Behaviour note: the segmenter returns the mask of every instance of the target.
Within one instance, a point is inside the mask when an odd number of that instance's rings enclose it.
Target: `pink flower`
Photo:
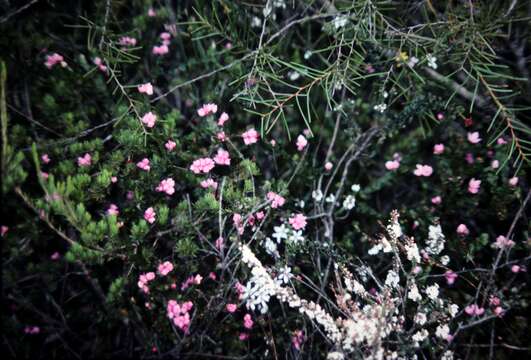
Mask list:
[[[174,188],[175,184],[175,182],[172,178],[168,178],[161,181],[156,189],[157,192],[164,192],[169,195],[170,195],[174,194],[175,190]]]
[[[462,236],[466,236],[469,235],[469,231],[468,227],[464,224],[460,224],[459,226],[458,224],[457,231],[456,229],[458,235]]]
[[[299,135],[297,138],[296,144],[298,152],[299,151],[301,151],[307,146],[308,142],[305,136],[303,135]]]
[[[100,71],[105,73],[107,72],[107,68],[104,64],[101,58],[97,57],[95,57],[93,61],[93,63],[97,66]]]
[[[219,165],[230,165],[230,162],[231,160],[228,152],[220,148],[221,149],[218,149],[217,153],[213,160],[214,160],[215,163]]]
[[[260,211],[256,213],[256,217],[258,221],[259,219],[259,221],[263,219],[265,216],[264,212],[262,211]]]
[[[299,213],[289,218],[289,222],[292,227],[296,230],[304,229],[307,223],[306,219],[308,219],[303,214]]]
[[[476,180],[475,178],[471,178],[468,184],[468,192],[472,194],[477,194],[479,191],[482,180]]]
[[[153,128],[157,119],[157,116],[151,112],[148,112],[143,116],[141,121],[149,128]]]
[[[456,273],[450,270],[448,271],[446,271],[445,274],[444,273],[448,285],[452,285],[454,283],[458,276]]]
[[[234,213],[233,216],[233,223],[235,227],[239,227],[241,225],[242,217],[239,213]]]
[[[171,262],[167,261],[165,261],[158,266],[158,271],[161,276],[165,276],[169,274],[174,268],[173,264]]]
[[[119,210],[116,204],[111,204],[110,205],[106,212],[109,216],[113,215],[117,216],[119,214]]]
[[[465,312],[470,316],[481,316],[484,312],[485,311],[484,308],[481,308],[476,305],[477,304],[472,304],[466,307],[465,308]]]
[[[504,312],[503,308],[499,306],[497,306],[493,311],[496,316],[501,317],[502,317],[502,316]]]
[[[491,164],[491,166],[493,169],[497,169],[499,166],[499,161],[497,160],[493,160]]]
[[[48,164],[50,161],[49,155],[48,154],[44,154],[41,156],[41,160],[42,160],[44,164]]]
[[[167,45],[165,44],[163,44],[159,46],[154,46],[152,50],[152,53],[155,55],[164,55],[168,53],[169,51],[169,49]]]
[[[51,260],[55,261],[60,259],[60,253],[58,252],[54,252],[50,257]]]
[[[67,64],[64,60],[63,56],[62,56],[57,53],[52,53],[54,54],[48,55],[47,54],[46,59],[45,66],[49,69],[53,68],[56,64],[60,64],[62,67],[66,67],[68,65]]]
[[[393,161],[386,161],[385,166],[387,170],[392,171],[393,171],[399,168],[400,164],[400,162],[396,160],[391,160]]]
[[[330,171],[333,167],[333,164],[330,162],[326,162],[328,163],[325,163],[324,167],[326,171]]]
[[[216,134],[217,139],[222,142],[226,141],[227,138],[225,132],[223,131],[221,131]]]
[[[439,155],[443,153],[445,149],[445,148],[444,144],[435,144],[433,150],[433,154]]]
[[[148,10],[148,16],[151,17],[155,17],[156,15],[156,13],[154,9],[150,7]]]
[[[144,93],[148,95],[152,95],[153,93],[153,87],[151,83],[149,81],[148,83],[142,84],[138,86],[138,89],[139,93]]]
[[[48,179],[49,175],[47,172],[41,171],[40,176],[41,174],[41,176],[44,180]]]
[[[215,164],[213,160],[209,158],[201,158],[196,160],[195,160],[190,167],[190,170],[196,174],[203,173],[208,173],[214,168]]]
[[[509,181],[508,181],[511,186],[516,187],[518,184],[519,178],[515,176],[515,177],[510,178]]]
[[[148,223],[153,224],[156,220],[156,213],[153,208],[154,207],[150,207],[144,211],[144,218]]]
[[[520,272],[520,268],[521,269],[519,265],[514,265],[511,267],[511,271],[514,273],[516,273]]]
[[[232,303],[226,305],[226,310],[230,313],[234,313],[237,309],[237,305]]]
[[[468,141],[472,144],[476,144],[482,141],[482,140],[479,136],[479,132],[475,132],[471,133],[468,133],[467,136]]]
[[[269,201],[271,201],[271,207],[274,208],[282,207],[283,206],[285,202],[285,198],[271,191],[269,192],[268,192],[266,196]]]
[[[201,187],[206,189],[208,188],[212,188],[212,189],[216,190],[218,186],[218,183],[212,179],[210,178],[205,180],[204,180],[200,182]]]
[[[174,141],[170,140],[169,140],[165,143],[165,147],[168,151],[172,151],[176,146],[176,143]]]
[[[248,329],[250,329],[252,328],[254,323],[250,314],[248,314],[248,313],[244,315],[244,327]]]
[[[438,113],[437,115],[437,119],[440,121],[442,121],[444,118],[444,114],[442,113]]]
[[[258,132],[254,129],[249,129],[249,130],[245,132],[241,135],[246,146],[257,142],[259,138],[259,136]]]
[[[191,322],[189,311],[192,309],[193,305],[190,301],[180,304],[174,300],[170,300],[167,305],[167,315],[170,320],[172,320],[173,324],[186,333],[187,333]]]
[[[419,176],[423,176],[427,177],[431,176],[433,172],[433,168],[431,166],[427,165],[416,164],[416,168],[414,171],[414,175]]]
[[[502,235],[501,235],[497,237],[495,243],[492,245],[496,248],[501,249],[506,249],[511,247],[515,245],[514,241],[511,240]]]
[[[24,329],[24,333],[27,334],[31,335],[35,335],[40,333],[40,327],[36,326],[26,326]]]
[[[159,35],[161,40],[170,40],[171,36],[171,34],[167,32],[163,32]]]
[[[217,277],[215,273],[214,272],[210,272],[209,274],[209,278],[214,281],[216,281]]]
[[[204,117],[210,115],[210,114],[214,114],[217,112],[218,108],[216,104],[214,103],[206,103],[208,104],[204,104],[197,110],[197,114],[201,117]]]
[[[118,180],[119,179],[115,176],[112,176],[111,179],[111,183],[116,183]]]
[[[229,119],[229,115],[225,112],[223,112],[220,116],[217,123],[218,126],[223,126],[225,122],[227,122]]]
[[[134,38],[126,36],[119,38],[119,44],[123,46],[134,46],[137,44],[137,40]]]
[[[77,158],[78,166],[83,167],[87,167],[91,165],[92,158],[90,154],[88,153],[86,153],[83,157],[79,157]]]
[[[292,344],[296,350],[300,350],[301,346],[304,341],[304,333],[302,330],[298,330],[294,332],[294,334],[291,340]]]
[[[242,332],[238,335],[240,336],[238,337],[240,341],[244,341],[248,339],[249,338],[249,334],[247,333]]]
[[[496,296],[491,296],[489,299],[489,304],[495,306],[499,306],[501,303],[500,299]]]
[[[145,158],[136,164],[138,168],[139,168],[145,171],[150,171],[150,163],[149,159]]]
[[[465,159],[468,164],[473,164],[475,162],[473,154],[469,152],[465,155]]]
[[[498,145],[502,145],[507,144],[507,141],[502,137],[501,137],[497,139],[497,143]]]
[[[223,237],[220,237],[216,239],[215,244],[216,248],[219,250],[221,250],[223,246],[224,241]]]
[[[436,196],[432,198],[431,201],[434,205],[437,205],[441,203],[442,202],[442,198],[440,196]]]

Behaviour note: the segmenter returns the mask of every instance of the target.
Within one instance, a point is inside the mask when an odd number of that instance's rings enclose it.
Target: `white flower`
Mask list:
[[[350,195],[348,195],[343,202],[343,208],[350,210],[355,207],[356,203],[356,200],[354,196]]]
[[[292,276],[291,271],[291,267],[285,266],[284,266],[280,271],[276,278],[277,282],[280,282],[280,284],[285,283],[283,284],[288,284],[290,279]]]
[[[387,110],[387,105],[384,103],[380,104],[374,105],[373,109],[381,113],[385,112],[386,108]]]
[[[285,224],[280,225],[282,226],[275,226],[274,229],[274,234],[271,236],[276,239],[277,243],[280,243],[282,239],[286,239],[288,238],[289,230],[285,225]]]
[[[348,20],[348,17],[344,16],[339,16],[335,18],[334,18],[333,22],[332,20],[333,25],[336,30],[341,28],[345,26]]]
[[[294,81],[300,78],[301,74],[299,72],[295,71],[290,71],[289,73],[288,71],[288,76],[291,81]]]
[[[334,203],[336,199],[334,194],[331,194],[324,200],[328,203]]]
[[[312,51],[308,50],[304,53],[304,59],[307,60],[313,55]]]
[[[451,304],[449,307],[449,313],[452,318],[456,316],[459,311],[459,309],[458,305],[454,304]]]
[[[320,202],[322,200],[323,196],[323,194],[320,189],[319,189],[312,191],[312,197],[316,202]]]
[[[408,64],[409,67],[413,68],[419,61],[419,59],[414,56],[412,56],[409,60],[407,64]]]
[[[407,259],[411,261],[415,260],[416,263],[420,263],[421,260],[420,257],[419,251],[417,246],[416,243],[412,242],[413,243],[407,244],[405,246],[407,257]]]
[[[336,351],[328,353],[327,358],[327,360],[342,360],[344,359],[344,355],[342,353]]]
[[[412,284],[409,289],[408,296],[408,298],[412,300],[413,301],[417,302],[423,299],[420,293],[416,284]]]
[[[268,237],[267,237],[265,241],[264,246],[265,248],[267,253],[275,258],[280,256],[278,252],[277,245],[277,244]]]
[[[447,255],[445,255],[440,258],[441,263],[445,266],[448,265],[450,261],[450,257]]]
[[[361,188],[359,184],[353,184],[351,187],[351,191],[355,193],[359,192]]]
[[[302,230],[297,231],[293,230],[288,239],[289,242],[293,244],[298,244],[304,242],[305,239],[304,238],[302,235]]]
[[[427,317],[425,313],[420,312],[415,315],[414,322],[422,326],[423,325],[427,322]]]
[[[427,246],[425,249],[428,254],[433,255],[437,255],[441,253],[444,248],[445,242],[445,236],[442,232],[441,226],[439,224],[434,226],[430,225],[429,228],[428,240],[426,242]]]
[[[435,335],[440,338],[443,339],[447,339],[448,336],[450,332],[450,330],[447,324],[442,324],[444,325],[439,325],[436,329]]]
[[[426,288],[425,292],[428,297],[429,298],[434,301],[436,300],[439,295],[439,286],[437,283]]]
[[[368,254],[371,255],[377,255],[382,249],[382,245],[380,244],[376,244],[368,250]]]
[[[262,20],[259,18],[255,16],[254,16],[251,21],[251,26],[254,27],[260,27],[262,24]]]
[[[385,285],[390,287],[395,288],[397,287],[400,279],[398,274],[393,270],[390,270],[386,276]]]
[[[441,360],[452,360],[454,359],[453,352],[450,350],[448,350],[442,355]]]
[[[423,330],[418,331],[413,335],[412,340],[416,342],[416,343],[420,343],[421,342],[428,337],[429,334],[427,330],[425,329],[421,329]],[[418,347],[418,344],[415,345]]]
[[[428,64],[428,66],[434,69],[437,69],[438,67],[437,62],[436,64],[437,59],[436,57],[430,54],[427,54],[426,57]]]

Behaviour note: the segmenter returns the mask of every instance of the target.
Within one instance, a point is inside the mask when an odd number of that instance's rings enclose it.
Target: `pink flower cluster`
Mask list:
[[[208,104],[204,104],[197,110],[197,114],[201,117],[204,117],[210,115],[210,114],[214,114],[217,112],[218,108],[218,107],[216,104],[212,103],[206,103]],[[228,115],[227,118],[228,120]]]
[[[137,284],[140,289],[143,289],[141,290],[148,295],[149,291],[148,285],[150,281],[154,280],[156,276],[154,272],[150,272],[142,274],[139,276],[139,280]]]
[[[139,93],[144,93],[148,95],[152,95],[153,93],[153,87],[151,83],[149,81],[148,83],[142,84],[138,86],[138,89]]]
[[[85,153],[83,157],[78,157],[77,160],[78,166],[82,167],[86,167],[90,166],[92,162],[92,158],[90,154],[89,153]]]
[[[457,231],[456,229],[458,235],[465,236],[469,235],[470,232],[469,231],[468,227],[464,224],[460,224],[459,226],[458,224]]]
[[[46,57],[45,65],[48,69],[52,69],[55,65],[60,64],[62,68],[67,66],[67,64],[64,60],[63,56],[57,53],[52,53],[54,54],[48,55]]]
[[[169,140],[165,143],[165,147],[168,151],[172,151],[176,146],[176,143],[174,141],[170,140]]]
[[[103,60],[99,57],[95,57],[93,61],[93,62],[98,68],[101,72],[106,73],[107,71],[107,67],[108,66],[104,65]]]
[[[501,235],[497,237],[495,242],[493,246],[496,248],[501,249],[506,249],[511,247],[515,245],[515,243],[514,241],[509,239],[502,235]]]
[[[213,160],[209,158],[201,158],[196,160],[195,160],[190,167],[190,170],[196,174],[203,173],[208,173],[214,168],[215,164]]]
[[[389,160],[391,161],[387,161],[385,164],[386,169],[390,171],[393,171],[398,169],[400,165],[400,162],[397,160]]]
[[[307,146],[308,142],[305,136],[301,134],[297,138],[296,144],[298,152],[299,151],[301,151]]]
[[[274,208],[282,207],[283,206],[285,202],[285,198],[274,192],[271,191],[266,194],[267,200],[271,201],[271,207]]]
[[[143,116],[141,120],[143,124],[144,124],[149,128],[153,128],[157,119],[157,116],[151,112],[149,112],[144,115]]]
[[[204,180],[200,182],[201,187],[206,189],[211,188],[215,190],[217,189],[218,185],[218,183],[212,179],[210,178],[205,180]]]
[[[168,178],[163,180],[159,183],[159,184],[156,189],[157,192],[164,192],[169,195],[173,195],[175,191],[174,186],[175,186],[175,182],[172,178]]]
[[[250,314],[248,313],[244,315],[244,326],[246,329],[250,329],[252,328],[254,323]]]
[[[292,227],[296,230],[304,229],[307,224],[307,217],[300,213],[289,218],[289,222]]]
[[[110,205],[106,212],[108,216],[116,215],[116,217],[119,213],[119,210],[117,205],[113,204],[110,204]]]
[[[477,194],[479,191],[481,184],[482,181],[474,178],[471,178],[468,184],[468,192],[472,194]]]
[[[442,154],[444,152],[445,148],[444,144],[440,143],[442,144],[438,144],[434,145],[433,152],[433,154],[438,155]]]
[[[465,311],[468,315],[473,316],[480,316],[484,314],[485,310],[484,308],[480,307],[479,308],[476,304],[472,304],[465,307]]]
[[[226,310],[230,313],[234,313],[237,309],[237,305],[232,303],[230,303],[226,305]]]
[[[40,333],[40,327],[38,326],[26,326],[24,329],[24,333],[27,334],[31,335],[35,335]]]
[[[257,131],[253,128],[248,130],[241,135],[245,145],[249,145],[257,142],[259,138],[259,135]]]
[[[225,150],[220,148],[221,149],[218,149],[217,153],[213,159],[216,164],[221,165],[230,165],[231,160],[228,151]]]
[[[153,208],[154,207],[149,207],[149,208],[145,210],[144,215],[143,215],[145,220],[149,223],[152,224],[156,221],[156,213]]]
[[[165,276],[169,274],[174,268],[173,264],[171,262],[167,261],[165,261],[158,266],[158,272],[161,276]]]
[[[119,39],[119,44],[123,46],[135,46],[137,43],[137,39],[128,36],[124,36]]]
[[[172,320],[173,324],[183,331],[183,332],[187,333],[191,322],[190,317],[189,311],[193,308],[193,303],[189,301],[185,302],[181,304],[174,300],[170,300],[167,305],[167,315],[170,320]]]
[[[433,172],[433,168],[431,166],[427,165],[416,164],[416,168],[414,171],[414,175],[419,176],[419,177],[422,176],[427,177],[431,176]]]
[[[480,137],[478,132],[474,132],[472,133],[468,133],[467,136],[468,141],[472,144],[476,144],[482,141],[482,140]]]
[[[150,171],[150,163],[149,159],[145,158],[136,164],[138,168],[139,168],[145,171]]]
[[[301,346],[304,341],[304,332],[301,330],[296,330],[293,335],[291,340],[292,344],[296,350],[300,350]]]
[[[193,275],[191,276],[185,281],[181,284],[181,290],[183,291],[185,290],[192,285],[197,285],[201,284],[203,277],[200,275],[198,274],[194,276]]]
[[[450,270],[447,270],[444,275],[448,285],[452,285],[454,283],[458,276],[456,273]]]
[[[154,46],[152,50],[152,53],[155,55],[161,56],[166,54],[169,52],[169,48],[168,45],[164,44],[163,44],[159,46]]]
[[[229,115],[225,112],[223,112],[220,116],[217,123],[218,126],[223,126],[225,122],[227,122],[229,119]]]

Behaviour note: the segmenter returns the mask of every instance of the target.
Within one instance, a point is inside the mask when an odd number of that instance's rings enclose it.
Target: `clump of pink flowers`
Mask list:
[[[151,83],[149,81],[148,83],[142,84],[138,86],[138,89],[139,93],[144,93],[148,95],[152,95],[153,93],[153,87]]]
[[[477,194],[479,191],[481,184],[482,181],[474,178],[471,178],[468,184],[468,192],[472,194]]]
[[[245,145],[249,145],[257,142],[259,138],[259,135],[257,131],[253,128],[248,130],[241,135]]]
[[[139,168],[145,171],[150,171],[150,163],[149,159],[145,158],[139,162],[135,165]]]
[[[217,153],[213,159],[216,164],[221,165],[230,165],[231,160],[228,151],[227,151],[223,149],[218,149]]]
[[[139,276],[139,280],[137,284],[140,289],[145,293],[148,294],[149,290],[148,285],[150,281],[154,280],[156,276],[154,272],[150,272],[142,274]]]
[[[200,285],[202,281],[203,277],[201,275],[197,274],[198,275],[188,277],[181,285],[181,290],[185,290],[192,285]]]
[[[392,171],[397,170],[400,166],[400,162],[397,160],[389,160],[391,161],[386,161],[385,166],[386,169],[390,171]]]
[[[119,210],[117,205],[115,204],[110,204],[110,205],[106,212],[109,216],[115,215],[116,217],[119,213]]]
[[[445,148],[444,144],[440,143],[442,144],[438,144],[434,145],[433,152],[433,154],[438,155],[442,154],[444,152]]]
[[[144,218],[148,223],[153,224],[156,220],[156,213],[153,208],[154,207],[150,207],[144,211]]]
[[[271,207],[274,208],[282,207],[283,206],[285,202],[285,198],[278,194],[274,192],[270,191],[271,192],[268,192],[266,196],[269,201],[271,201]]]
[[[305,136],[301,134],[297,138],[296,144],[298,152],[299,151],[301,151],[307,146],[308,142]]]
[[[244,326],[246,329],[250,329],[252,328],[254,323],[250,314],[248,313],[244,315]]]
[[[165,276],[169,274],[172,270],[173,272],[174,267],[172,263],[168,261],[165,261],[158,266],[158,272],[161,276]]]
[[[214,168],[215,164],[213,160],[209,158],[201,158],[196,160],[195,160],[190,167],[190,170],[196,174],[204,173],[208,173]]]
[[[123,46],[136,46],[137,42],[137,39],[132,37],[126,36],[124,36],[119,39],[119,44]]]
[[[88,153],[84,154],[84,156],[80,157],[77,158],[77,160],[78,166],[82,167],[86,167],[90,166],[92,162],[92,158],[90,154]]]
[[[197,110],[197,114],[201,117],[203,117],[207,116],[211,114],[215,114],[217,112],[218,108],[218,106],[214,103],[206,103],[208,104],[204,104]]]
[[[226,310],[230,313],[234,313],[237,309],[237,305],[232,303],[230,303],[226,305]]]
[[[193,303],[189,301],[185,302],[181,304],[174,300],[170,300],[167,305],[167,315],[170,320],[172,320],[173,324],[183,331],[183,332],[187,333],[191,322],[189,311],[193,308]]]
[[[169,140],[165,143],[165,147],[168,151],[172,151],[176,146],[176,143],[174,141],[170,140]]]
[[[217,189],[218,185],[218,183],[212,179],[210,178],[205,180],[204,180],[200,182],[201,187],[206,189],[211,188],[215,190]]]
[[[149,128],[153,128],[157,119],[157,116],[151,112],[148,112],[143,116],[141,120],[143,124],[144,124]]]
[[[223,126],[225,122],[227,122],[229,119],[229,115],[225,112],[223,112],[220,116],[217,123],[218,126]]]
[[[298,230],[304,229],[307,223],[307,218],[303,214],[299,213],[289,218],[289,222],[293,229]]]
[[[165,44],[163,44],[159,46],[154,46],[152,50],[152,53],[155,55],[161,56],[167,54],[169,51],[169,47]]]
[[[465,313],[466,313],[471,316],[480,316],[484,314],[485,309],[475,304],[472,304],[465,307]]]
[[[468,133],[467,136],[468,141],[472,144],[476,144],[482,141],[482,140],[479,135],[479,132],[471,132],[473,133]]]
[[[101,72],[106,73],[107,71],[107,67],[103,62],[103,60],[99,57],[95,57],[93,61],[93,62],[98,68]]]
[[[168,178],[163,180],[162,180],[159,184],[156,189],[157,192],[163,192],[169,195],[173,195],[175,191],[174,186],[175,186],[175,182],[172,178]]]
[[[64,60],[63,56],[57,53],[52,53],[54,54],[48,55],[46,57],[45,65],[48,69],[52,69],[55,65],[60,64],[62,68],[67,66],[67,64]]]
[[[465,236],[469,235],[469,231],[468,227],[464,224],[463,224],[458,225],[456,232],[457,230],[458,235]]]
[[[431,166],[427,165],[416,164],[416,168],[414,171],[414,175],[419,176],[419,177],[422,176],[427,177],[431,176],[433,172],[433,168]]]
[[[502,235],[501,235],[497,237],[495,243],[494,242],[494,247],[500,249],[506,249],[511,247],[515,245],[514,241],[509,239],[506,237]]]

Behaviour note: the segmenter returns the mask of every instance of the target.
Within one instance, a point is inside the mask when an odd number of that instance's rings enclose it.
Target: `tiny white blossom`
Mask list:
[[[267,253],[275,258],[280,256],[278,252],[277,245],[277,244],[268,237],[265,239],[264,248],[265,248]]]
[[[374,105],[373,109],[381,113],[385,112],[385,111],[387,108],[387,104],[384,103],[380,104]]]
[[[397,287],[400,279],[398,274],[393,270],[390,270],[386,276],[385,285],[390,287],[395,288]]]
[[[288,238],[289,230],[285,225],[285,224],[280,225],[282,226],[275,226],[274,229],[274,234],[271,236],[276,239],[277,243],[280,243],[282,239],[286,239]]]
[[[425,292],[428,297],[429,298],[434,301],[436,300],[439,295],[439,286],[437,283],[426,288]]]
[[[361,188],[359,184],[353,184],[351,187],[351,191],[355,193],[359,192]]]
[[[430,54],[427,54],[426,57],[428,64],[428,66],[434,69],[437,69],[438,67],[437,62],[436,64],[437,59],[436,57]]]
[[[334,203],[336,199],[334,194],[331,194],[324,200],[328,203]]]
[[[448,350],[442,355],[441,360],[452,360],[454,359],[453,352],[450,350]]]
[[[304,59],[307,60],[313,55],[312,51],[308,50],[304,53]]]
[[[276,280],[281,283],[288,284],[290,279],[292,276],[291,271],[291,267],[285,266],[282,268],[281,268],[279,273],[277,276]]]
[[[420,312],[415,315],[414,322],[422,326],[423,325],[427,322],[427,317],[425,313]]]
[[[458,305],[454,304],[451,304],[449,307],[449,313],[452,318],[456,316],[459,311],[459,309]]]
[[[290,71],[292,72],[288,72],[288,76],[291,81],[294,81],[300,78],[301,74],[299,72],[295,71]]]
[[[323,197],[323,194],[320,189],[319,189],[312,191],[312,198],[317,202],[321,201]]]
[[[336,30],[341,28],[345,26],[347,24],[348,18],[349,17],[343,16],[339,16],[335,18],[334,19],[332,22]]]
[[[289,242],[293,244],[298,244],[304,242],[305,239],[304,238],[302,235],[302,230],[297,231],[293,230],[288,239]]]
[[[416,284],[412,284],[409,289],[408,296],[409,299],[413,301],[418,302],[423,299],[421,295]]]
[[[440,338],[443,339],[447,339],[448,335],[449,337],[450,331],[449,326],[446,324],[441,324],[443,325],[439,325],[436,329],[435,335]]]
[[[356,203],[356,200],[354,196],[350,195],[348,195],[343,202],[343,208],[350,210],[355,207]]]
[[[445,255],[440,258],[441,263],[445,266],[448,265],[450,261],[450,257],[447,255]]]

